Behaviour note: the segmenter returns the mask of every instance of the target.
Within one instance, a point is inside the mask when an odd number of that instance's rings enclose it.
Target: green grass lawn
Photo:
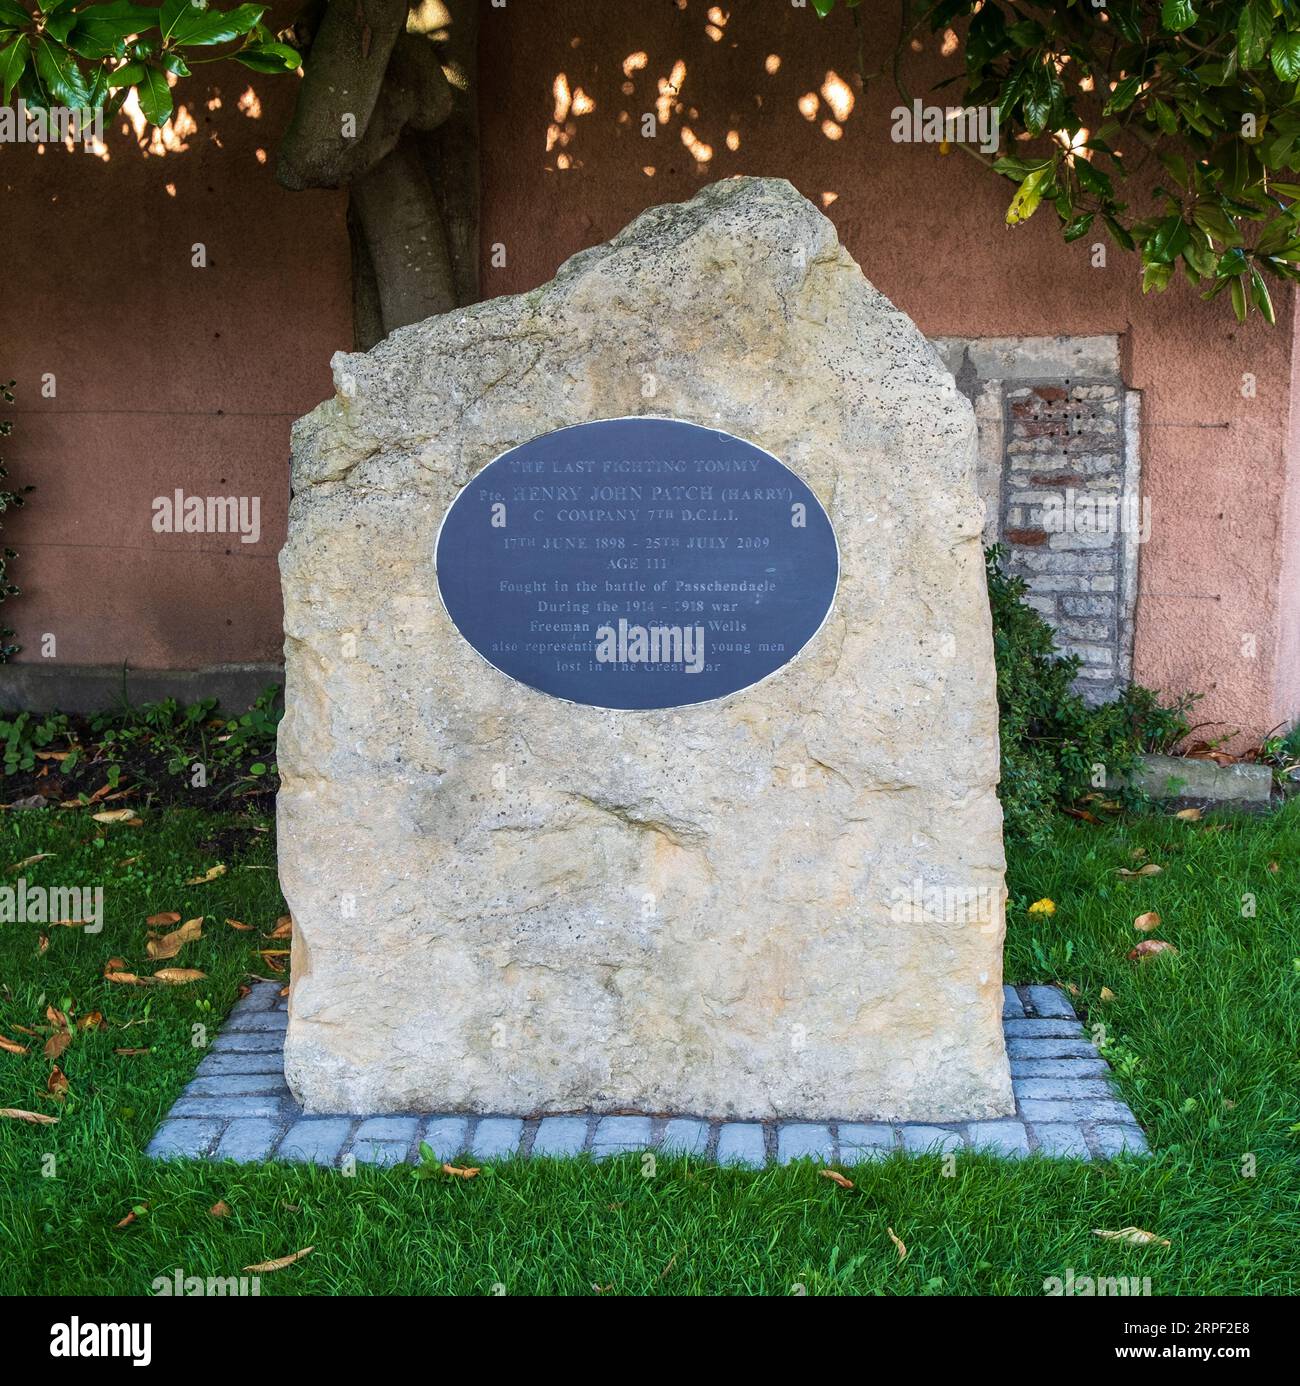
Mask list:
[[[0,884],[105,885],[106,927],[96,936],[74,928],[0,922],[0,1033],[30,1052],[0,1052],[0,1105],[58,1116],[56,1126],[0,1118],[0,1293],[148,1293],[155,1276],[236,1276],[244,1266],[315,1248],[294,1266],[261,1276],[262,1294],[397,1293],[778,1293],[1040,1294],[1046,1276],[1140,1276],[1159,1294],[1298,1293],[1295,1241],[1300,1221],[1300,802],[1265,820],[1226,819],[1224,827],[1149,816],[1100,827],[1064,820],[1050,845],[1011,853],[1007,978],[1073,984],[1088,1024],[1103,1023],[1123,1094],[1148,1132],[1156,1157],[1103,1164],[959,1157],[949,1178],[937,1158],[902,1158],[848,1170],[856,1187],[845,1191],[807,1165],[751,1173],[662,1158],[648,1175],[639,1156],[602,1162],[509,1161],[468,1180],[362,1167],[354,1177],[315,1168],[146,1162],[138,1153],[204,1052],[193,1041],[215,1031],[246,973],[267,974],[258,950],[284,946],[264,939],[282,912],[269,821],[186,810],[146,813],[143,827],[95,824],[86,810],[5,813],[0,820]],[[203,938],[166,962],[147,958],[145,917],[162,911],[205,917]],[[68,1013],[74,1040],[56,1060],[68,1083],[61,1103],[46,1092],[53,1064],[42,1052],[47,1005]],[[1133,917],[1153,909],[1179,954],[1132,964]],[[110,957],[142,976],[169,965],[202,969],[207,978],[180,985],[129,986],[103,980]],[[1133,1225],[1156,1232],[1172,1245],[1134,1248],[1098,1240],[1092,1231]],[[1162,874],[1128,881],[1115,871],[1158,862]],[[220,862],[229,869],[208,884],[182,884]],[[1029,916],[1026,906],[1047,896],[1056,914]],[[81,1030],[76,1022],[98,1010],[106,1028]],[[40,852],[55,854],[14,871],[4,869]],[[221,1199],[231,1211],[221,1219],[208,1212]],[[901,1260],[887,1228],[909,1249]]]

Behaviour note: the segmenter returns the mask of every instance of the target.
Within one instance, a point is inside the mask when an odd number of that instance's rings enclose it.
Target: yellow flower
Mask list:
[[[1028,914],[1051,915],[1055,913],[1056,907],[1053,901],[1048,898],[1044,898],[1035,902],[1028,907]]]

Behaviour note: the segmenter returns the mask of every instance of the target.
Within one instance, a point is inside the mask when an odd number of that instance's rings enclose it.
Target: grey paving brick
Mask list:
[[[272,1095],[288,1098],[290,1094],[281,1071],[280,1073],[208,1076],[199,1076],[193,1079],[184,1090],[183,1095],[187,1097],[212,1097],[243,1094]]]
[[[831,1127],[823,1124],[786,1122],[780,1125],[777,1134],[777,1158],[779,1163],[784,1165],[800,1159],[811,1159],[820,1163],[831,1163],[834,1154]]]
[[[899,1128],[903,1150],[913,1153],[939,1152],[944,1153],[963,1149],[965,1144],[957,1132],[939,1126],[915,1123],[900,1123]]]
[[[522,1119],[516,1118],[495,1117],[482,1119],[478,1123],[473,1136],[472,1153],[476,1158],[485,1160],[504,1159],[516,1153],[519,1147],[523,1126]]]
[[[550,1116],[542,1119],[535,1134],[530,1154],[550,1157],[573,1156],[580,1154],[585,1146],[589,1124],[587,1117],[569,1116]]]
[[[252,1031],[261,1032],[283,1032],[287,1026],[287,1013],[272,1011],[240,1011],[231,1013],[222,1031],[223,1034]]]
[[[370,1118],[362,1122],[354,1137],[354,1142],[371,1141],[396,1142],[409,1146],[415,1137],[419,1120],[414,1117],[388,1116]]]
[[[1070,1102],[1055,1100],[1022,1099],[1019,1104],[1021,1113],[1029,1122],[1068,1122],[1087,1121],[1120,1124],[1130,1124],[1133,1116],[1125,1103],[1119,1101],[1094,1098],[1086,1098]]]
[[[627,1116],[607,1116],[600,1119],[593,1137],[591,1149],[593,1157],[599,1157],[648,1149],[651,1142],[651,1122],[649,1117]]]
[[[259,1162],[269,1158],[281,1130],[281,1123],[272,1119],[260,1118],[239,1118],[228,1124],[214,1153],[216,1159],[231,1159],[242,1163]]]
[[[668,1121],[659,1148],[664,1153],[703,1155],[707,1148],[709,1136],[709,1122],[690,1118],[675,1118]]]
[[[1094,1133],[1098,1148],[1105,1157],[1112,1157],[1124,1153],[1143,1155],[1149,1154],[1149,1147],[1141,1129],[1135,1125],[1103,1125],[1095,1126]]]
[[[428,1145],[438,1160],[446,1162],[466,1152],[467,1144],[468,1119],[460,1116],[438,1115],[426,1121],[420,1133],[420,1142]]]
[[[1023,1006],[1014,986],[1004,985],[1003,990],[1004,1001],[1003,1006],[1003,1018],[1015,1018],[1024,1016]]]
[[[972,1122],[968,1127],[971,1146],[1004,1156],[1013,1157],[1029,1155],[1028,1135],[1024,1123],[1010,1119],[988,1121]]]
[[[1048,1077],[1073,1078],[1104,1077],[1110,1073],[1110,1067],[1101,1058],[1085,1059],[1022,1059],[1011,1059],[1010,1068],[1012,1078]]]
[[[839,1123],[837,1129],[838,1135],[839,1157],[842,1163],[858,1163],[885,1158],[897,1148],[895,1129],[888,1123]]]
[[[1009,1019],[1004,1022],[1004,1032],[1007,1037],[1042,1038],[1084,1038],[1082,1028],[1077,1020],[1053,1019]]]
[[[195,1073],[199,1076],[216,1076],[250,1074],[275,1074],[283,1076],[283,1053],[278,1050],[263,1052],[210,1053],[199,1064]]]
[[[282,1053],[284,1045],[284,1032],[278,1031],[224,1031],[213,1038],[210,1048],[212,1052],[221,1053],[248,1052],[271,1052]]]
[[[1033,1129],[1042,1153],[1050,1156],[1089,1159],[1090,1153],[1081,1128],[1076,1124],[1061,1122],[1034,1122]]]
[[[347,1138],[352,1122],[351,1117],[305,1117],[294,1123],[281,1141],[277,1151],[278,1158],[327,1165],[333,1164],[340,1153]]]
[[[408,1159],[409,1143],[397,1141],[369,1141],[355,1140],[348,1153],[353,1154],[358,1162],[388,1167],[402,1164]]]
[[[1075,1078],[1067,1076],[1053,1076],[1044,1078],[1031,1078],[1013,1077],[1013,1091],[1019,1099],[1075,1101],[1092,1098],[1114,1099],[1114,1091],[1105,1078]]]
[[[260,984],[253,984],[248,994],[240,998],[231,1009],[230,1015],[266,1011],[273,1009],[279,999],[279,987],[275,984]]]
[[[261,1117],[274,1118],[281,1115],[280,1099],[263,1096],[245,1096],[203,1097],[180,1097],[172,1107],[169,1116],[225,1119],[243,1117]]]
[[[1005,1041],[1009,1058],[1079,1058],[1088,1059],[1098,1057],[1096,1049],[1087,1041],[1079,1039],[1045,1039],[1012,1037]]]
[[[161,1159],[204,1156],[222,1128],[222,1121],[213,1119],[176,1119],[170,1117],[161,1124],[146,1150],[148,1156]]]
[[[1040,1017],[1075,1018],[1075,1011],[1068,998],[1060,988],[1039,985],[1026,988],[1026,996],[1029,1004]]]
[[[722,1164],[737,1164],[760,1168],[767,1163],[763,1127],[757,1123],[745,1123],[729,1122],[723,1124],[720,1129],[717,1150],[717,1161]]]

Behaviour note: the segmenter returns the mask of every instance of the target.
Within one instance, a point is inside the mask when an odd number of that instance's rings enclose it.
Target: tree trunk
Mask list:
[[[430,32],[418,28],[405,0],[330,0],[322,15],[317,1],[304,78],[294,116],[280,149],[276,178],[290,189],[348,186],[350,194],[348,221],[352,258],[355,345],[366,350],[396,328],[478,299],[478,153],[476,92],[477,0],[444,0],[448,23]]]

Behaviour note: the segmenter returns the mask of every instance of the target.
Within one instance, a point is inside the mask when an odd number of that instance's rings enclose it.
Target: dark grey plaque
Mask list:
[[[478,473],[449,508],[437,541],[435,562],[442,599],[458,630],[488,662],[529,687],[581,704],[616,709],[653,709],[707,702],[749,687],[789,662],[817,632],[830,609],[838,578],[838,551],[829,519],[811,490],[778,459],[734,435],[677,420],[644,417],[603,420],[554,431],[509,450]]]

